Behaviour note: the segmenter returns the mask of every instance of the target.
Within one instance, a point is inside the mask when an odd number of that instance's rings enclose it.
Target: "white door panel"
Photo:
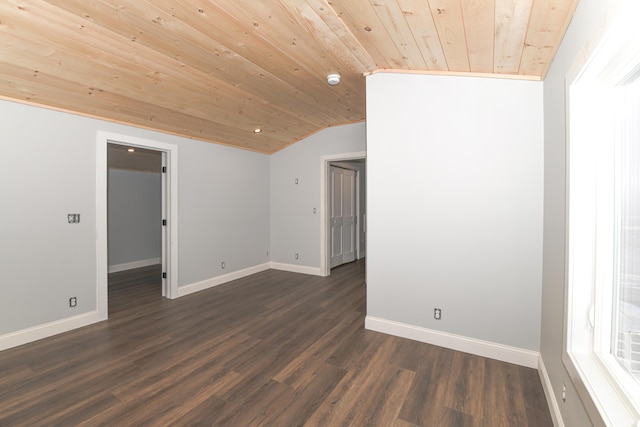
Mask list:
[[[332,268],[338,265],[342,264],[342,185],[343,177],[340,169],[331,166],[331,216],[330,221],[331,231],[331,240],[330,267]]]
[[[330,168],[331,184],[330,231],[331,235],[330,268],[349,262],[354,261],[356,257],[356,226],[357,222],[356,211],[356,172],[331,166]]]

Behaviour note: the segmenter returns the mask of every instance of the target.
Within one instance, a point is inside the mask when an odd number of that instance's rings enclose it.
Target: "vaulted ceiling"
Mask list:
[[[131,0],[1,0],[0,5],[0,97],[266,153],[273,153],[325,127],[365,120],[365,74],[388,70],[428,73],[484,75],[538,80],[544,78],[579,0]],[[326,75],[339,72],[343,80],[338,86],[328,86]]]

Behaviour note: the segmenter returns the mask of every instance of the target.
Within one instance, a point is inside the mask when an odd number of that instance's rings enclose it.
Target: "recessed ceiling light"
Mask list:
[[[262,132],[262,129],[261,128],[257,128],[252,131],[257,134]]]
[[[131,152],[135,152],[135,149],[133,148],[128,148],[127,151],[133,153]]]

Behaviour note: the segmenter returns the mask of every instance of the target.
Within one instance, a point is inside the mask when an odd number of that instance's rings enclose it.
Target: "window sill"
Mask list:
[[[570,375],[576,389],[594,425],[630,427],[640,427],[640,414],[627,402],[625,397],[621,396],[619,390],[613,386],[609,375],[604,369],[595,354],[573,353],[565,353],[563,359],[566,368]]]

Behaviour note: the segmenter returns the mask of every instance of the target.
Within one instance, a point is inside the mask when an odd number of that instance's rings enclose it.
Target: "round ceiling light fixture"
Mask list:
[[[327,76],[327,83],[332,86],[338,85],[340,83],[341,79],[341,75],[337,73],[333,73],[328,75]]]
[[[262,132],[262,129],[260,128],[255,128],[253,131],[253,133],[257,134]]]

